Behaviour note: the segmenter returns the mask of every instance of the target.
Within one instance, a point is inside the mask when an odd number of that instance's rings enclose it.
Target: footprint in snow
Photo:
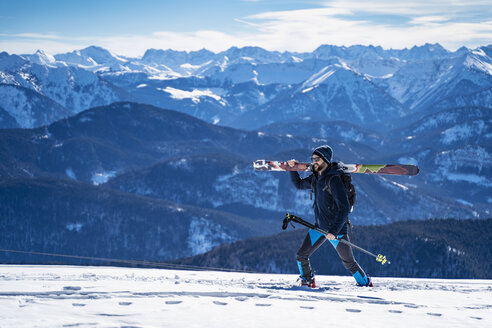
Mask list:
[[[174,300],[170,300],[172,301],[167,301],[164,303],[171,305],[173,305],[182,303],[182,301]]]
[[[471,316],[470,318],[478,320],[482,320],[482,318],[480,317]]]
[[[77,286],[67,286],[63,287],[63,290],[68,291],[77,291],[81,290],[81,287]]]
[[[87,304],[79,303],[72,303],[72,306],[77,307],[85,307],[86,305]]]
[[[311,310],[315,308],[311,306],[300,306],[300,308],[304,309],[308,309]]]
[[[440,317],[441,316],[443,315],[439,313],[427,313],[427,315]]]
[[[348,312],[359,313],[362,311],[358,309],[353,309],[347,308],[346,311]]]
[[[228,304],[228,303],[217,301],[213,301],[214,304],[218,305],[222,305],[223,306]]]
[[[393,313],[403,313],[403,311],[397,310],[388,310],[388,312]]]
[[[132,302],[119,302],[119,305],[122,306],[128,306],[132,304]]]
[[[247,297],[245,297],[239,296],[241,297],[236,297],[235,300],[239,301],[243,302],[241,301],[246,301],[247,299]]]
[[[272,305],[273,304],[263,303],[256,303],[255,305],[259,307],[268,307]]]

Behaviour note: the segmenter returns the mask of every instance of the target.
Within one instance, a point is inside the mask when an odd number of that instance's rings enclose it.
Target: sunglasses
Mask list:
[[[317,162],[321,161],[321,158],[319,157],[311,157],[311,161],[313,162]]]

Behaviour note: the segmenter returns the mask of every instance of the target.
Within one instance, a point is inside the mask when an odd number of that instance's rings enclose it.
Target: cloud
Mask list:
[[[442,16],[422,16],[420,17],[416,17],[412,19],[409,23],[410,24],[418,25],[434,23],[438,23],[448,21],[450,20],[450,18]]]
[[[471,5],[467,6],[451,1],[406,1],[392,2],[378,0],[370,2],[360,1],[333,1],[325,4],[325,7],[312,9],[270,12],[266,12],[242,18],[241,20],[256,26],[259,33],[254,40],[266,47],[275,47],[282,49],[302,51],[311,50],[320,44],[351,45],[357,44],[370,45],[380,45],[387,48],[402,48],[429,43],[439,43],[452,50],[464,45],[474,47],[492,42],[492,26],[489,21],[483,21],[484,13],[474,13],[471,9],[473,5],[484,4],[477,1],[471,1]],[[486,7],[485,12],[490,12],[490,8]]]
[[[38,39],[62,39],[61,37],[55,34],[51,34],[31,33],[26,33],[8,34],[0,33],[0,37],[13,38],[19,38]]]
[[[460,16],[466,13],[474,13],[477,15],[481,15],[487,12],[490,14],[490,4],[487,4],[487,1],[479,0],[458,1],[454,0],[401,0],[397,1],[377,0],[368,1],[358,0],[337,0],[323,3],[326,7],[337,8],[342,8],[353,13],[370,13],[383,15],[422,16],[449,14]]]

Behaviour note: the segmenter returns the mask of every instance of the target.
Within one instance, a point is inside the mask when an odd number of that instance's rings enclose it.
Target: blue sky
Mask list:
[[[385,0],[292,1],[262,0],[197,1],[187,0],[143,0],[139,1],[119,0],[78,1],[72,0],[53,0],[37,1],[17,0],[0,2],[0,50],[12,53],[31,53],[40,49],[52,54],[71,51],[93,45],[101,46],[121,55],[140,56],[149,48],[185,50],[197,50],[203,48],[218,52],[233,46],[259,46],[269,50],[312,51],[322,44],[329,44],[350,46],[355,44],[378,45],[388,48],[402,48],[429,43],[439,43],[452,51],[464,45],[471,48],[492,43],[492,7],[490,1],[416,0],[391,1]]]

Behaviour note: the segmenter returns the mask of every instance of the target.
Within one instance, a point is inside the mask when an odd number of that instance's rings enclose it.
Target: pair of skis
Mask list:
[[[365,164],[346,164],[339,162],[338,167],[342,170],[347,173],[383,174],[413,176],[419,174],[419,169],[416,165],[402,164],[385,164],[381,165]],[[278,161],[258,160],[253,163],[254,170],[259,171],[312,171],[312,163],[295,163],[292,167],[285,161]]]

